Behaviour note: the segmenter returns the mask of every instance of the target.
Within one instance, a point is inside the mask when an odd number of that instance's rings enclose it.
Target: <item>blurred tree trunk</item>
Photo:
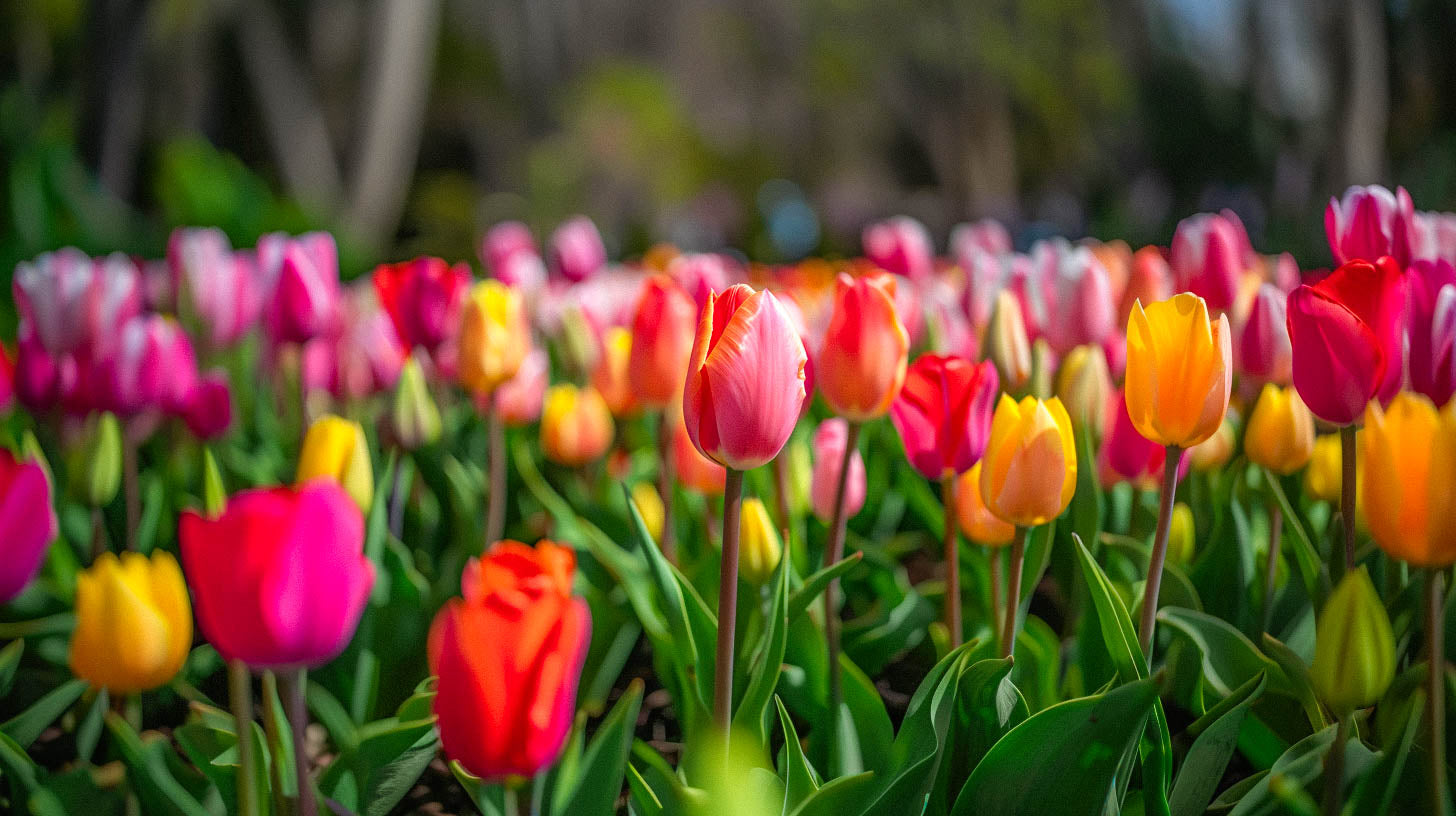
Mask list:
[[[1348,57],[1345,95],[1339,130],[1342,140],[1340,151],[1338,176],[1345,185],[1384,182],[1384,162],[1389,110],[1389,86],[1385,14],[1379,0],[1348,0],[1348,13],[1343,16],[1345,24],[1343,51]]]

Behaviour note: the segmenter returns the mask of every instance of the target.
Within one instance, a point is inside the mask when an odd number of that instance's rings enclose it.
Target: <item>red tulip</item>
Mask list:
[[[813,467],[811,487],[812,504],[816,516],[827,523],[833,518],[840,470],[843,465],[848,433],[847,421],[839,418],[832,418],[820,424],[813,437]],[[847,476],[845,499],[846,518],[856,515],[862,507],[866,497],[866,475],[862,454],[856,449],[851,452],[850,470]]]
[[[934,252],[928,230],[920,221],[907,216],[898,216],[868,225],[862,233],[862,243],[865,256],[879,268],[918,282],[928,279],[934,272],[933,264]]]
[[[1385,256],[1392,256],[1402,270],[1410,263],[1415,218],[1413,204],[1409,195],[1403,187],[1398,187],[1395,193],[1380,185],[1350,186],[1338,201],[1332,197],[1325,211],[1325,229],[1332,253],[1339,264],[1360,260],[1372,263]]]
[[[417,345],[432,354],[458,327],[462,309],[472,279],[469,267],[464,262],[449,266],[442,258],[420,257],[415,260],[378,266],[372,275],[373,285],[380,305],[391,319],[399,339],[407,351]]]
[[[1173,295],[1172,273],[1167,261],[1157,247],[1145,246],[1133,253],[1129,276],[1119,308],[1119,325],[1125,325],[1134,303],[1150,304],[1168,299]]]
[[[1176,229],[1170,252],[1169,261],[1178,288],[1202,296],[1211,310],[1226,311],[1232,306],[1237,296],[1239,280],[1246,266],[1243,249],[1247,243],[1241,224],[1223,214],[1201,213],[1182,220]]]
[[[551,236],[550,245],[550,264],[553,272],[570,281],[581,281],[593,276],[606,265],[606,253],[599,230],[589,217],[579,215],[569,219],[561,224]]]
[[[707,457],[735,470],[745,470],[765,464],[776,456],[795,426],[805,394],[804,385],[806,358],[804,347],[785,309],[773,294],[740,284],[709,298],[700,318],[688,369],[683,409],[686,428],[695,446]]]
[[[52,503],[51,488],[42,464],[35,461],[19,461],[7,450],[0,447],[0,604],[7,603],[23,591],[39,570],[48,547],[58,533],[58,522]]]
[[[695,333],[698,308],[695,302],[672,278],[659,274],[651,277],[645,282],[632,319],[630,349],[628,360],[628,381],[638,404],[648,409],[659,410],[678,399],[684,382]]]
[[[1293,381],[1302,399],[1315,415],[1337,426],[1356,422],[1371,399],[1390,400],[1400,388],[1402,376],[1405,292],[1406,286],[1400,269],[1392,258],[1383,257],[1377,262],[1353,261],[1345,264],[1317,284],[1299,286],[1289,295],[1287,303],[1287,326],[1292,348]]]
[[[14,364],[5,348],[0,345],[0,414],[7,412],[13,404],[15,395],[15,386],[14,381],[15,377]]]
[[[336,482],[318,478],[298,488],[253,489],[232,496],[223,514],[212,520],[190,511],[182,515],[179,534],[183,564],[193,593],[200,629],[226,660],[238,659],[255,668],[284,668],[321,665],[338,655],[351,639],[367,601],[375,576],[373,564],[363,555],[363,519],[358,506]]]
[[[1237,369],[1241,375],[1257,384],[1268,383],[1289,384],[1292,371],[1292,355],[1286,317],[1286,296],[1275,284],[1265,283],[1258,288],[1249,312],[1240,329],[1234,351]]]
[[[585,601],[570,594],[576,558],[570,548],[542,540],[535,549],[514,541],[497,542],[483,558],[470,560],[462,577],[463,598],[449,600],[431,625],[428,654],[439,683],[433,705],[445,754],[476,776],[495,781],[511,776],[531,778],[558,758],[573,724],[578,681],[590,641],[591,617]]]
[[[1445,405],[1456,391],[1456,269],[1449,261],[1420,259],[1413,261],[1408,273],[1409,297],[1409,369],[1411,389],[1428,397],[1438,406]]]
[[[921,355],[909,368],[903,388],[892,406],[891,419],[900,436],[911,464],[929,479],[938,480],[965,472],[980,458],[985,448],[1000,383],[994,367],[988,360],[975,365],[964,358]]]
[[[842,273],[837,279],[833,312],[816,363],[815,373],[819,389],[835,413],[855,422],[863,422],[885,414],[902,386],[907,364],[909,338],[895,307],[896,284],[892,276],[881,273],[855,278]]]

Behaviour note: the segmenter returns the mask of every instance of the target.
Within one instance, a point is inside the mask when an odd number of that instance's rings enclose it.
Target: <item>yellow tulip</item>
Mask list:
[[[76,602],[76,625],[71,638],[69,661],[73,674],[94,686],[122,694],[145,691],[165,684],[180,670],[192,645],[193,621],[184,579],[175,557],[160,550],[150,558],[130,551],[119,558],[106,552],[77,577]]]
[[[647,482],[639,482],[631,488],[632,499],[649,533],[655,541],[660,542],[664,523],[664,505],[657,487]]]
[[[1066,411],[1058,398],[1045,401],[1027,397],[1018,402],[1003,393],[993,416],[990,437],[983,460],[980,483],[981,496],[988,509],[998,518],[1012,525],[1028,527],[1044,524],[1059,515],[1069,503],[1075,490],[1077,465],[1072,428]]]
[[[762,585],[770,579],[778,566],[782,555],[782,547],[777,529],[762,501],[756,498],[750,498],[743,501],[740,513],[740,577],[754,585]]]
[[[296,475],[296,484],[301,485],[316,478],[327,478],[339,483],[366,515],[373,499],[373,481],[368,444],[361,425],[334,415],[324,415],[311,424],[305,436]]]
[[[1366,410],[1359,490],[1367,524],[1376,543],[1390,556],[1416,566],[1443,568],[1456,561],[1456,403],[1440,413],[1428,398],[1411,392],[1400,392],[1385,411],[1374,401]]]
[[[1020,304],[1011,292],[1003,290],[997,296],[986,332],[986,356],[996,367],[1003,389],[1019,390],[1029,382],[1032,372],[1032,352]]]
[[[1170,523],[1167,557],[1173,564],[1186,565],[1192,561],[1196,551],[1196,535],[1195,522],[1191,509],[1186,503],[1179,502],[1174,505]]]
[[[1192,469],[1199,472],[1208,472],[1222,468],[1232,457],[1235,441],[1235,435],[1232,423],[1225,419],[1214,434],[1189,450],[1189,464]]]
[[[1307,495],[1317,500],[1328,502],[1339,502],[1342,483],[1342,452],[1340,435],[1335,433],[1318,436],[1315,440],[1308,467],[1304,475],[1304,490]]]
[[[1251,414],[1245,432],[1244,449],[1250,461],[1281,475],[1289,475],[1309,462],[1315,447],[1314,418],[1294,388],[1265,384]]]
[[[530,348],[530,332],[524,305],[518,292],[496,280],[485,280],[472,287],[463,311],[458,349],[457,377],[465,388],[477,394],[488,393],[515,375]]]
[[[581,466],[602,456],[608,449],[614,434],[613,421],[605,400],[597,390],[589,386],[582,388],[569,384],[557,384],[548,390],[544,399],[540,428],[540,440],[544,455],[551,461],[568,466]]]
[[[956,478],[954,493],[957,521],[962,533],[975,544],[992,547],[1003,546],[1011,542],[1014,535],[1014,526],[996,517],[986,506],[981,495],[980,486],[982,462],[978,460],[970,469]]]
[[[1230,333],[1227,317],[1221,314],[1212,322],[1203,299],[1189,292],[1144,307],[1135,301],[1127,326],[1126,401],[1129,415],[1135,427],[1146,438],[1159,444],[1191,448],[1217,433],[1229,403],[1232,375]]]
[[[1105,421],[1107,405],[1113,386],[1105,354],[1099,346],[1084,345],[1073,348],[1062,361],[1056,380],[1056,395],[1067,408],[1075,431],[1100,435]]]

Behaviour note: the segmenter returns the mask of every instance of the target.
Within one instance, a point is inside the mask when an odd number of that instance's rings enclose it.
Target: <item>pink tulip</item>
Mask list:
[[[56,538],[58,531],[57,517],[52,504],[51,488],[43,467],[37,461],[19,461],[7,450],[0,447],[0,604],[7,603],[21,593],[39,571],[49,544]]]
[[[1413,204],[1409,195],[1403,187],[1398,187],[1395,193],[1380,185],[1350,186],[1338,201],[1332,197],[1325,211],[1325,230],[1330,247],[1338,265],[1355,260],[1374,262],[1384,256],[1392,256],[1403,270],[1411,260],[1412,240],[1415,229]]]
[[[1028,339],[1033,340],[1043,337],[1050,318],[1050,304],[1053,298],[1050,275],[1056,266],[1059,253],[1051,241],[1040,241],[1032,247],[1031,254],[1025,255],[1017,253],[1011,256],[1005,286],[1016,298],[1020,306]]]
[[[705,304],[710,293],[723,291],[735,280],[742,276],[735,263],[725,256],[717,254],[685,254],[674,258],[668,266],[667,273],[691,296],[699,310]]]
[[[913,466],[929,479],[938,480],[966,472],[980,459],[987,442],[1000,381],[990,360],[973,365],[968,359],[927,354],[919,357],[908,369],[904,385],[891,407],[891,419],[903,443],[907,457]]]
[[[337,483],[321,478],[297,488],[254,489],[234,495],[221,515],[212,520],[190,511],[182,515],[179,534],[182,558],[202,632],[226,660],[241,660],[253,668],[281,669],[319,666],[338,655],[352,638],[374,582],[374,566],[363,554],[364,521],[357,505]]]
[[[1437,212],[1415,212],[1412,222],[1412,259],[1443,260],[1456,264],[1456,214]]]
[[[197,368],[191,342],[174,320],[157,315],[146,315],[129,320],[121,329],[114,353],[104,359],[93,361],[85,379],[95,408],[111,411],[123,417],[130,417],[151,409],[179,415],[186,409],[188,397],[197,380]]]
[[[32,326],[22,324],[18,341],[14,372],[14,391],[21,405],[34,412],[44,412],[60,404],[68,394],[74,390],[78,375],[75,359],[69,354],[58,357],[48,351]]]
[[[232,404],[230,386],[225,371],[219,369],[209,373],[198,380],[187,397],[185,406],[181,413],[181,417],[191,433],[200,440],[206,441],[218,438],[226,433],[232,422]]]
[[[1101,343],[1115,328],[1115,317],[1109,277],[1106,269],[1087,247],[1074,247],[1061,254],[1056,265],[1052,282],[1054,294],[1052,316],[1044,334],[1054,350],[1063,354],[1080,345]]]
[[[1173,294],[1172,273],[1167,261],[1157,247],[1146,246],[1134,252],[1128,280],[1119,307],[1119,323],[1125,325],[1127,315],[1131,312],[1134,302],[1139,301],[1145,305],[1169,299]]]
[[[805,395],[804,372],[807,359],[801,338],[796,334],[788,313],[773,294],[739,284],[712,298],[704,306],[691,352],[683,403],[684,419],[690,438],[701,453],[726,467],[744,471],[766,463],[776,456],[795,427]]]
[[[264,236],[258,243],[257,255],[262,278],[272,284],[265,312],[265,326],[273,343],[303,343],[322,335],[333,325],[339,305],[340,292],[336,245],[331,235],[322,231],[291,238],[279,233]]]
[[[994,255],[976,246],[958,251],[957,258],[965,278],[965,287],[963,297],[964,311],[970,323],[978,332],[983,330],[989,322],[992,306],[1001,287],[1004,267],[1002,257]]]
[[[526,225],[518,221],[504,221],[493,226],[482,239],[479,249],[479,258],[491,275],[507,285],[527,291],[534,291],[546,282],[546,270],[530,230]]]
[[[1130,417],[1123,391],[1119,389],[1110,398],[1101,446],[1098,452],[1098,475],[1105,488],[1124,480],[1142,488],[1154,487],[1161,479],[1166,458],[1165,447],[1147,439],[1137,429]],[[1185,452],[1179,463],[1180,478],[1186,474],[1190,461]]]
[[[814,461],[811,488],[811,499],[815,515],[827,524],[832,520],[840,470],[843,466],[848,430],[847,421],[840,418],[832,418],[821,423],[813,436]],[[845,517],[853,517],[862,507],[866,497],[866,478],[863,457],[857,449],[852,452],[845,495]]]
[[[862,244],[865,257],[881,269],[920,282],[930,278],[934,271],[933,263],[934,251],[928,230],[921,222],[908,216],[902,215],[868,225],[862,233]]]
[[[1290,253],[1284,252],[1277,256],[1273,264],[1272,281],[1281,292],[1288,293],[1300,284],[1302,280],[1302,274],[1296,261]]]
[[[326,390],[339,400],[359,399],[393,388],[407,355],[388,314],[381,310],[367,284],[352,287],[344,293],[333,323],[317,338],[304,345],[304,380],[309,390]]]
[[[951,230],[950,241],[951,255],[962,263],[971,250],[978,250],[994,257],[1010,253],[1012,249],[1011,236],[1003,224],[991,217],[976,222],[959,224]]]
[[[493,399],[497,411],[506,425],[515,427],[527,425],[538,420],[542,411],[544,395],[550,381],[549,358],[545,350],[534,346],[527,354],[516,374],[493,391],[483,393],[479,399]]]
[[[1418,259],[1412,263],[1407,275],[1409,290],[1409,372],[1411,389],[1428,397],[1438,406],[1444,406],[1456,391],[1456,267],[1446,260]]]
[[[167,265],[178,304],[186,303],[206,330],[209,343],[214,347],[225,347],[238,341],[256,324],[262,308],[261,282],[255,252],[233,253],[225,235],[216,228],[177,228],[170,236],[167,249]]]
[[[132,259],[119,253],[93,260],[74,249],[63,249],[17,265],[13,283],[13,290],[22,322],[33,327],[37,338],[51,355],[79,354],[91,357],[105,356],[109,352],[119,326],[142,311],[141,274]]]
[[[1239,331],[1234,350],[1237,372],[1258,384],[1269,382],[1288,386],[1292,373],[1292,352],[1286,325],[1286,296],[1275,284],[1263,283],[1257,290],[1250,311]]]
[[[1210,309],[1224,311],[1231,308],[1237,296],[1239,281],[1246,266],[1244,255],[1247,242],[1240,223],[1222,214],[1201,213],[1182,220],[1176,229],[1170,252],[1169,261],[1177,289],[1192,292],[1204,298]]]
[[[550,264],[552,272],[571,281],[584,281],[599,272],[606,265],[606,253],[601,236],[596,226],[590,218],[580,215],[569,219],[560,225],[553,234],[550,241]]]

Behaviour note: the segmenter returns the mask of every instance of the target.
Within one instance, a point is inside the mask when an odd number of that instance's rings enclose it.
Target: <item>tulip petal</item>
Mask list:
[[[763,464],[776,456],[796,423],[804,396],[804,369],[807,357],[786,313],[770,292],[757,292],[745,300],[722,331],[704,365],[705,403],[716,426],[723,464],[743,471]]]

